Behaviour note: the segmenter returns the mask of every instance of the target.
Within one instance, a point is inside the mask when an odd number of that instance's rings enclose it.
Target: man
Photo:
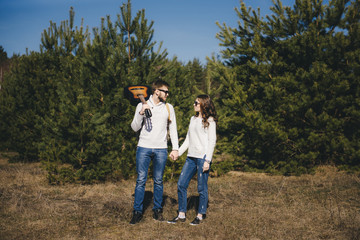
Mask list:
[[[169,156],[173,159],[178,159],[178,136],[177,131],[176,118],[173,106],[165,102],[169,94],[168,90],[169,86],[165,81],[158,80],[152,84],[152,94],[149,98],[146,104],[139,103],[136,108],[135,114],[131,126],[135,133],[141,129],[136,154],[136,163],[137,177],[135,191],[135,198],[133,208],[133,215],[130,224],[136,224],[141,220],[143,212],[143,203],[145,192],[145,187],[149,165],[151,160],[153,161],[154,201],[153,212],[153,219],[160,221],[164,221],[162,214],[163,188],[163,175],[167,159],[167,129],[169,123],[169,129],[172,146],[172,151]],[[146,118],[145,110],[150,109],[152,116]]]

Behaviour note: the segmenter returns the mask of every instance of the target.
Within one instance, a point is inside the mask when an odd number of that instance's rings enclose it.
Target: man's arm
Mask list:
[[[174,109],[172,105],[170,105],[170,117],[171,123],[170,121],[169,127],[170,137],[172,145],[172,151],[180,149],[179,148],[178,137],[177,126],[175,113]]]
[[[170,120],[169,127],[170,137],[172,145],[172,151],[169,156],[173,160],[177,160],[179,155],[178,149],[179,149],[177,128],[175,111],[174,110],[173,106],[169,104],[170,106]]]
[[[140,113],[143,107],[142,105],[144,104],[140,103],[139,103],[136,108],[132,123],[131,124],[131,128],[136,132],[141,129],[144,116],[144,115]]]

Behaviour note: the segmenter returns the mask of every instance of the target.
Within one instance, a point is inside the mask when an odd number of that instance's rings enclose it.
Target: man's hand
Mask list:
[[[144,104],[143,103],[142,108],[139,113],[141,114],[139,115],[144,115],[145,113],[145,109],[150,109],[150,106],[148,104]]]
[[[179,155],[178,150],[174,150],[169,154],[171,155],[169,155],[172,160],[175,161],[178,159]]]

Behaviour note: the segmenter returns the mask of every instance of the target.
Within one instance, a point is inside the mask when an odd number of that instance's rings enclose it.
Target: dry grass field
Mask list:
[[[320,167],[314,175],[305,175],[297,177],[270,176],[265,174],[233,172],[221,177],[209,179],[209,206],[207,219],[197,227],[188,224],[194,218],[197,199],[196,182],[192,181],[188,190],[189,204],[188,219],[186,223],[172,225],[165,222],[157,222],[152,219],[152,181],[148,181],[146,191],[145,213],[142,221],[136,225],[129,225],[131,213],[135,180],[122,181],[91,185],[74,185],[52,186],[47,184],[45,173],[37,163],[8,163],[7,159],[0,157],[0,240],[15,239],[360,239],[360,174],[350,174],[338,171],[332,167]],[[166,182],[164,188],[164,216],[169,219],[175,216],[177,208],[177,199],[176,182]]]

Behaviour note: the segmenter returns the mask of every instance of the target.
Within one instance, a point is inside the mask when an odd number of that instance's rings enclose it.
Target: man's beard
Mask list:
[[[166,102],[167,101],[162,98],[163,97],[158,96],[158,97],[161,103],[162,102]]]

